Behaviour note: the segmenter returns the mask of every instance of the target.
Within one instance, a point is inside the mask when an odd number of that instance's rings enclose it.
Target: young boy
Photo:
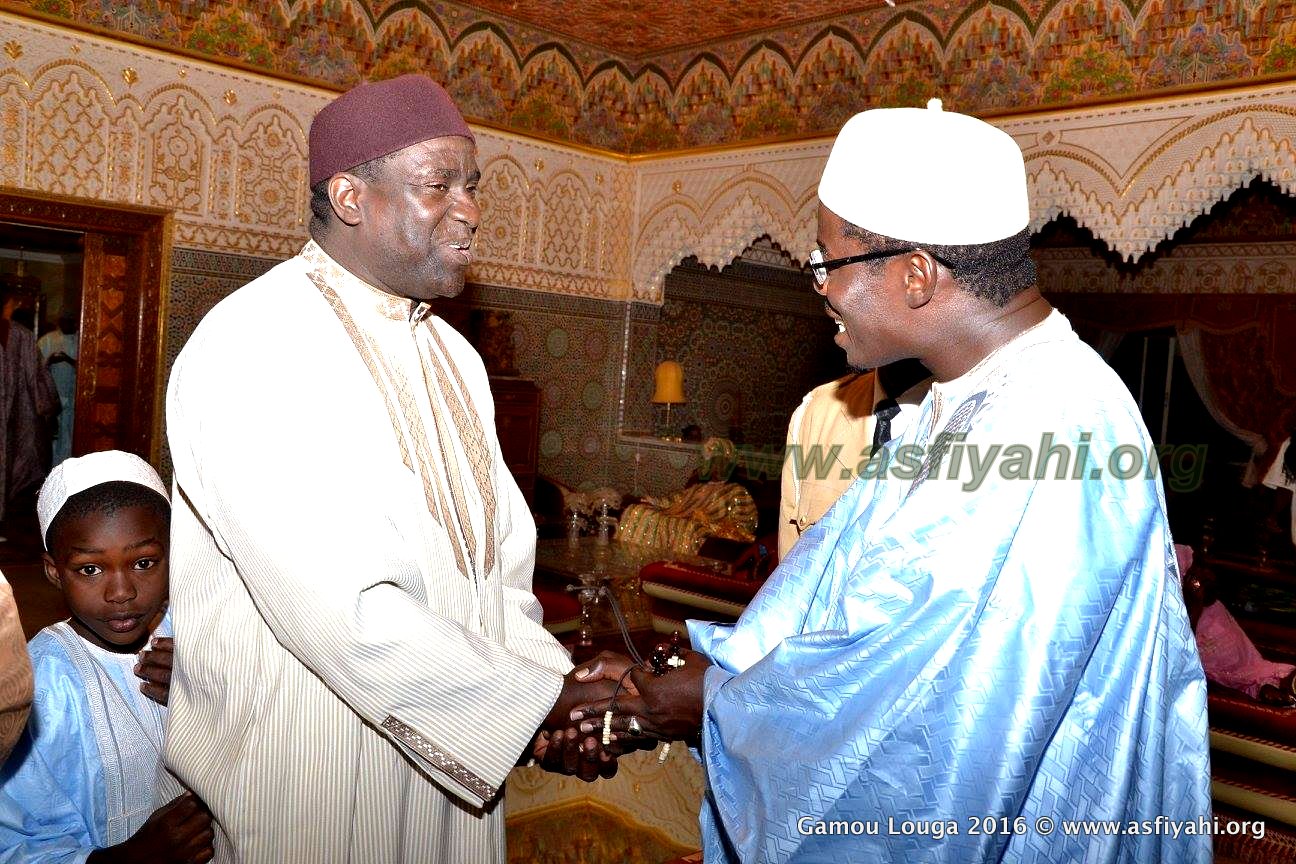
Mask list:
[[[66,460],[53,470],[41,488],[36,508],[45,545],[44,566],[47,577],[63,594],[72,618],[44,629],[28,643],[35,679],[35,696],[27,729],[0,774],[0,862],[204,862],[213,857],[210,814],[189,792],[155,811],[155,794],[166,708],[143,692],[147,688],[164,701],[155,684],[141,686],[136,677],[141,652],[156,631],[170,632],[163,620],[168,597],[167,568],[170,508],[164,485],[148,463],[129,453],[109,451]]]

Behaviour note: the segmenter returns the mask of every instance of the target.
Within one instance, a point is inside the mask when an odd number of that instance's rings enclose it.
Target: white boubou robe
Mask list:
[[[426,307],[385,294],[350,275],[312,242],[298,255],[231,295],[205,317],[175,363],[167,398],[168,437],[175,468],[171,602],[177,645],[165,761],[210,806],[217,823],[217,862],[487,862],[505,860],[501,784],[559,694],[569,656],[541,626],[541,610],[530,590],[536,537],[533,519],[499,452],[487,375],[474,349]]]

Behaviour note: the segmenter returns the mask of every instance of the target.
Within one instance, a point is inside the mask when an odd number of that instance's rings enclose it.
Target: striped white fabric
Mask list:
[[[203,320],[175,364],[167,397],[168,435],[175,471],[171,590],[177,649],[164,761],[209,804],[218,822],[218,862],[503,862],[503,809],[496,792],[559,693],[568,655],[540,626],[540,607],[530,592],[536,529],[522,497],[500,456],[486,374],[472,347],[439,319],[410,320],[409,308],[333,267],[327,284],[346,308],[340,316],[312,280],[324,254],[312,245],[221,303]],[[462,440],[445,400],[453,396],[475,407],[488,444],[489,469],[475,474]],[[493,509],[474,481],[489,476]],[[375,351],[367,361],[357,349],[357,335]],[[430,390],[437,373],[455,385]]]

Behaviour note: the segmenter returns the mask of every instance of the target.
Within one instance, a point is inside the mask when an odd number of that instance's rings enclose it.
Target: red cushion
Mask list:
[[[543,624],[548,625],[577,618],[580,613],[580,604],[572,592],[552,588],[538,583],[533,586],[533,592],[541,604],[543,611]]]
[[[1296,708],[1271,706],[1255,701],[1242,692],[1212,684],[1208,687],[1208,714],[1210,725],[1221,730],[1235,732],[1289,746],[1296,746]]]
[[[678,562],[652,562],[641,568],[639,575],[642,582],[659,583],[691,592],[742,604],[747,604],[764,583],[740,578],[728,577],[710,570]]]

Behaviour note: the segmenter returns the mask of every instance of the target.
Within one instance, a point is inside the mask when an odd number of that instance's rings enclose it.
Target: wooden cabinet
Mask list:
[[[533,500],[538,466],[539,415],[541,394],[539,389],[532,381],[511,377],[490,377],[490,385],[495,403],[496,429],[503,457],[530,506]]]

